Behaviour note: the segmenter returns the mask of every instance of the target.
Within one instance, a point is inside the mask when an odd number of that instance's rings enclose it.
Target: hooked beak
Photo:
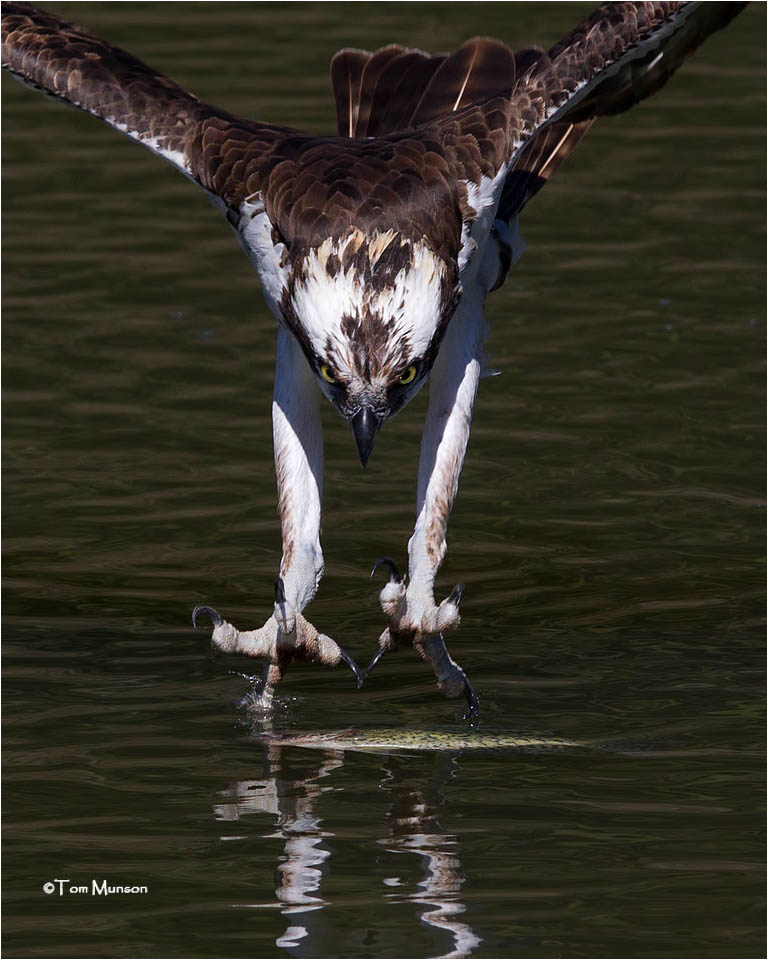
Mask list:
[[[365,467],[372,451],[376,436],[381,426],[383,421],[378,418],[369,407],[363,406],[353,418],[349,421],[352,429],[362,465]]]

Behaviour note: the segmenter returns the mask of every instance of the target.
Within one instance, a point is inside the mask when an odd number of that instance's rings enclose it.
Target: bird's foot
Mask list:
[[[270,663],[264,677],[260,697],[263,707],[271,704],[275,687],[292,661],[311,661],[333,666],[343,661],[351,668],[357,680],[358,689],[362,684],[363,677],[354,660],[331,638],[323,634],[286,600],[283,582],[279,576],[275,583],[275,601],[273,614],[260,629],[242,632],[228,622],[212,606],[200,605],[193,610],[192,623],[196,629],[199,616],[208,616],[213,626],[211,641],[213,648],[223,653],[237,653],[266,660]]]
[[[419,589],[412,583],[408,588],[395,562],[387,557],[377,562],[372,571],[371,578],[382,565],[389,569],[389,579],[378,596],[391,633],[413,643],[438,633],[444,633],[457,627],[460,622],[459,605],[465,588],[463,583],[457,584],[446,598],[439,604],[435,604],[431,589]]]
[[[392,558],[384,558],[374,566],[371,576],[383,565],[389,570],[389,580],[379,594],[380,604],[389,624],[379,639],[379,649],[364,673],[366,677],[386,652],[396,650],[401,644],[413,646],[422,658],[433,667],[439,689],[449,698],[466,695],[468,705],[468,719],[474,724],[479,712],[478,699],[464,671],[449,655],[442,634],[457,627],[460,622],[459,606],[464,590],[464,584],[457,584],[446,598],[439,604],[435,604],[431,590],[416,589],[412,583],[409,588]]]

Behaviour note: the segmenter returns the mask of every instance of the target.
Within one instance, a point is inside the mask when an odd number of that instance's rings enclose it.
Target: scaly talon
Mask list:
[[[211,641],[214,648],[220,652],[230,654],[240,654],[265,660],[264,676],[259,694],[260,703],[266,710],[271,704],[275,687],[293,660],[317,662],[333,667],[343,660],[355,675],[359,690],[364,678],[357,664],[335,641],[318,631],[287,598],[284,580],[279,575],[275,580],[275,601],[273,615],[257,630],[241,631],[225,620],[216,609],[208,605],[197,605],[192,614],[193,627],[197,628],[199,615],[206,614],[213,626]],[[255,687],[259,679],[244,673],[237,673]]]
[[[379,600],[383,613],[393,627],[402,617],[405,613],[406,585],[397,565],[390,557],[384,557],[375,564],[371,573],[371,579],[382,565],[389,569],[389,576],[387,582],[379,593]]]
[[[460,622],[459,606],[466,588],[463,583],[456,584],[444,600],[436,606],[431,587],[414,581],[407,587],[395,563],[389,558],[382,558],[374,567],[372,576],[381,565],[389,568],[390,577],[378,596],[388,625],[379,640],[379,648],[364,673],[366,679],[385,653],[402,645],[412,646],[434,670],[439,688],[447,697],[466,696],[468,705],[468,719],[473,726],[479,714],[479,701],[463,670],[449,655],[443,637],[443,632],[457,627]]]
[[[463,583],[458,583],[451,591],[449,595],[438,607],[435,622],[438,632],[442,632],[456,628],[460,622],[460,618],[459,605],[464,592],[465,587]]]

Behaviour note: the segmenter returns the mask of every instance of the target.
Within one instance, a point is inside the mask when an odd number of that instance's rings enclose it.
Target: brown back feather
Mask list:
[[[331,63],[331,77],[336,103],[339,135],[357,138],[378,137],[424,125],[503,91],[509,96],[518,83],[523,83],[532,70],[549,59],[539,48],[527,48],[514,52],[499,40],[479,36],[468,41],[451,55],[430,55],[422,51],[390,45],[376,52],[346,49],[336,54]],[[524,148],[507,178],[500,205],[500,216],[510,220],[541,187],[570,153],[592,123],[584,122],[547,128]]]

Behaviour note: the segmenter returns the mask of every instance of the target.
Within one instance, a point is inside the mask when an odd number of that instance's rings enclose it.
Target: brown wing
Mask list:
[[[258,192],[273,149],[294,131],[241,119],[203,102],[128,53],[55,16],[26,3],[2,3],[2,65],[23,82],[95,116],[171,162],[186,175],[231,206],[237,206],[247,194]]]
[[[228,206],[230,222],[236,227],[255,262],[279,240],[296,249],[320,243],[331,234],[343,232],[350,224],[381,231],[392,229],[416,238],[428,234],[436,245],[454,257],[461,226],[444,218],[444,209],[456,206],[457,185],[435,139],[418,135],[392,144],[385,139],[315,138],[285,128],[244,120],[203,102],[128,53],[30,4],[3,3],[3,63],[17,78],[58,99],[89,112],[167,159]],[[378,73],[399,56],[400,48],[392,47],[375,57],[363,55],[345,63],[348,93],[345,120],[365,129],[371,114],[367,107],[359,117],[359,89],[374,90]],[[262,211],[267,215],[272,233],[263,234]]]
[[[343,50],[333,61],[332,76],[341,136],[379,136],[410,128],[438,127],[440,141],[453,162],[457,178],[479,185],[483,178],[493,178],[503,167],[507,168],[499,200],[499,218],[509,221],[546,182],[577,145],[597,116],[622,112],[658,90],[710,33],[726,25],[746,4],[709,2],[705,3],[609,3],[602,6],[547,52],[534,48],[513,52],[500,41],[479,37],[469,41],[451,55],[430,56],[419,51],[390,47],[373,54],[362,51]],[[338,68],[352,64],[368,82],[341,83],[352,73]]]
[[[580,125],[602,115],[621,112],[658,90],[709,34],[725,26],[746,4],[709,2],[703,3],[606,3],[562,41],[536,60],[511,88],[501,89],[485,101],[438,120],[443,144],[455,157],[458,177],[479,185],[483,177],[493,177],[518,156],[531,139],[551,126],[560,125],[561,135],[546,133],[547,148],[565,135],[561,149],[568,152],[587,128]],[[531,149],[528,159],[537,155],[551,165],[560,161],[561,150]]]
[[[607,36],[618,27],[631,42],[623,55],[626,59],[624,68],[619,57],[615,71],[605,68],[591,91],[561,112],[559,121],[549,124],[531,138],[514,158],[506,178],[499,204],[499,217],[508,223],[547,181],[563,161],[567,158],[598,116],[623,112],[660,89],[683,62],[712,32],[725,26],[747,4],[741,3],[705,3],[701,4],[632,5],[607,4],[547,52],[552,79],[561,71],[566,76],[573,77],[575,52],[583,48],[592,64],[597,62],[599,46],[606,45]],[[631,8],[647,8],[653,6],[675,8],[663,11]],[[643,42],[649,43],[648,52],[642,54]]]

